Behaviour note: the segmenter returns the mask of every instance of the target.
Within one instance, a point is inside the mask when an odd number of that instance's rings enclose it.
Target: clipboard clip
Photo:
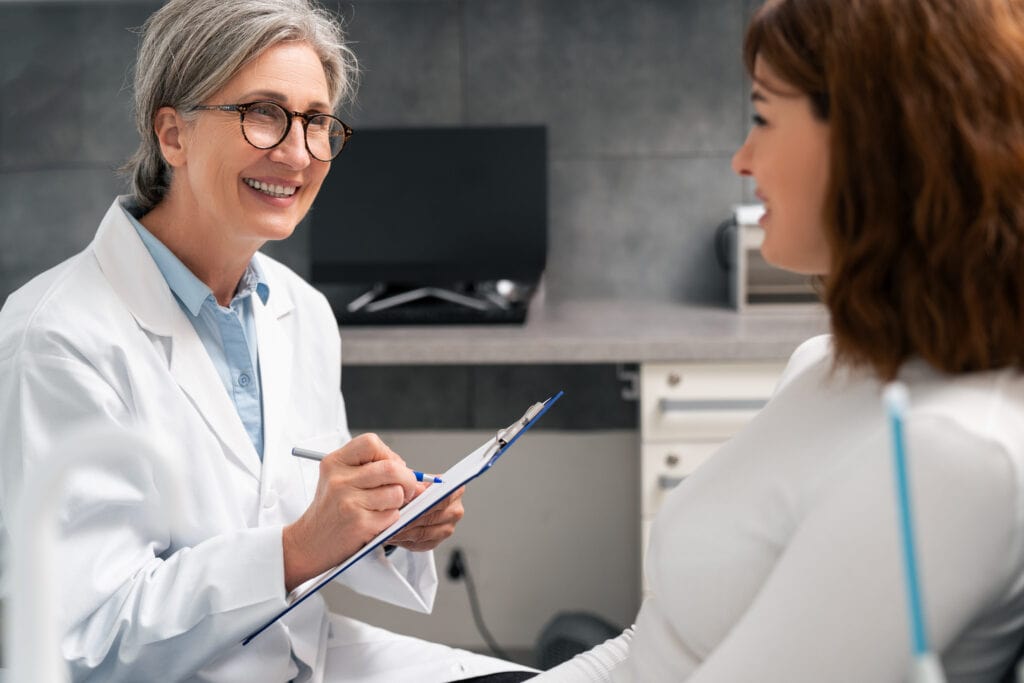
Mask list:
[[[549,401],[544,401],[536,403],[529,407],[522,417],[503,429],[499,429],[496,434],[496,440],[500,448],[504,448],[536,417]]]

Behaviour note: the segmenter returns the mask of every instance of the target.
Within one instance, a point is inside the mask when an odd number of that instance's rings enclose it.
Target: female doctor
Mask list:
[[[168,529],[162,493],[166,490],[143,458],[124,469],[82,467],[72,476],[61,512],[63,577],[59,589],[62,653],[77,681],[387,681],[519,680],[531,674],[513,664],[389,633],[328,612],[319,594],[301,604],[243,648],[241,640],[289,605],[289,593],[349,555],[397,518],[397,509],[420,491],[405,462],[373,435],[350,439],[340,387],[340,344],[334,319],[324,298],[281,264],[257,252],[266,241],[287,238],[308,211],[331,164],[352,132],[332,113],[351,89],[356,67],[334,20],[305,0],[171,0],[146,21],[135,73],[135,108],[141,143],[129,166],[133,193],[113,202],[88,249],[34,279],[9,297],[0,315],[0,503],[5,520],[20,482],[70,434],[103,423],[141,432],[177,457],[188,478],[183,528]],[[350,588],[419,611],[430,611],[437,584],[431,549],[451,534],[463,511],[458,495],[396,539],[400,549],[367,558],[342,576]],[[290,456],[290,447],[300,443],[333,451],[319,466]]]

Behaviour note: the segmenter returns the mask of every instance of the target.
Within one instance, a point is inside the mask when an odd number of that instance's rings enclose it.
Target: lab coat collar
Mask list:
[[[263,471],[260,494],[262,500],[267,500],[268,488],[273,486],[277,477],[291,471],[287,464],[280,461],[281,457],[290,458],[290,446],[286,441],[286,426],[283,417],[289,415],[288,407],[290,398],[293,345],[281,321],[291,314],[293,307],[291,298],[283,286],[274,286],[274,295],[265,301],[259,297],[252,298],[258,348],[263,414],[264,444]],[[263,257],[260,253],[253,260],[258,264]]]
[[[141,328],[154,335],[171,340],[168,355],[170,372],[232,457],[259,481],[263,465],[229,397],[223,389],[215,368],[194,328],[179,305],[144,244],[119,205],[124,198],[120,196],[110,208],[102,221],[91,246],[103,273]],[[266,444],[277,444],[282,427],[275,416],[283,414],[279,402],[287,401],[290,384],[286,371],[291,357],[290,344],[278,325],[278,320],[293,310],[292,300],[284,287],[272,287],[276,293],[265,302],[259,297],[254,298],[254,304],[264,401]],[[261,263],[263,272],[269,270]]]
[[[158,336],[172,337],[182,313],[166,282],[142,241],[123,212],[121,202],[128,199],[122,196],[117,198],[105,215],[91,245],[101,269],[113,288],[142,328]]]

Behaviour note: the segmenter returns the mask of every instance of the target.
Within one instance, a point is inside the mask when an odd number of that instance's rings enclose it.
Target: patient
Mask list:
[[[912,398],[906,428],[925,613],[933,649],[940,653],[949,681],[998,682],[1009,670],[1024,633],[1024,380],[1020,373],[1024,351],[1024,0],[770,0],[755,14],[747,33],[743,58],[752,77],[753,128],[732,162],[737,173],[752,177],[765,207],[763,256],[778,267],[820,277],[833,334],[809,340],[794,353],[772,400],[751,424],[668,497],[653,527],[646,565],[652,593],[625,634],[533,680],[733,683],[892,682],[906,680],[911,654],[889,436],[879,399],[886,381],[906,382]]]

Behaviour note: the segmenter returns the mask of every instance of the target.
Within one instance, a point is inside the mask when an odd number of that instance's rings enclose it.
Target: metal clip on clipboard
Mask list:
[[[496,434],[496,440],[500,448],[503,448],[513,441],[516,437],[544,408],[550,400],[536,403],[529,408],[520,419],[503,429],[499,429]]]

